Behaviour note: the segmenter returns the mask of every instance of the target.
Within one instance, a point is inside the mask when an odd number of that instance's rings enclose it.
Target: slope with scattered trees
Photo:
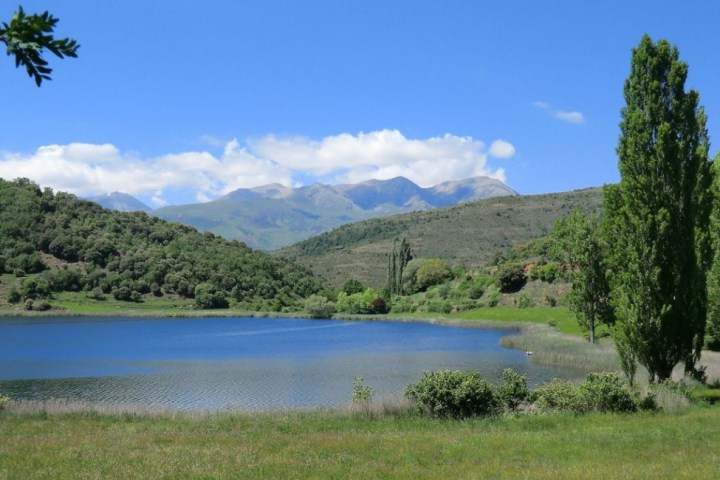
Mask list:
[[[12,182],[0,180],[0,272],[12,273],[16,277],[7,288],[12,300],[30,300],[51,296],[54,291],[87,291],[98,297],[111,293],[116,299],[140,301],[146,295],[171,295],[195,299],[196,306],[204,308],[222,307],[232,303],[242,308],[276,310],[300,308],[305,297],[322,290],[322,282],[307,270],[283,258],[271,256],[251,249],[242,243],[223,239],[210,233],[201,234],[192,228],[154,218],[142,212],[124,213],[107,211],[95,203],[79,200],[73,195],[41,188],[29,180],[21,179]],[[48,270],[48,263],[56,267]]]

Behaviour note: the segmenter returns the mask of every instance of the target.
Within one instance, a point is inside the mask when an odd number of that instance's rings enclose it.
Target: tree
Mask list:
[[[604,246],[601,238],[600,223],[600,218],[596,214],[588,218],[580,209],[575,209],[569,216],[558,221],[553,232],[557,242],[562,245],[565,253],[565,262],[569,265],[571,270],[572,288],[567,298],[570,308],[575,315],[580,325],[589,332],[590,343],[595,343],[595,334],[596,326],[603,324],[613,324],[615,319],[613,310],[609,302],[610,288],[607,277],[607,270],[604,251]]]
[[[708,296],[707,327],[705,345],[712,350],[720,351],[720,152],[715,157],[712,168],[713,176],[712,190],[713,198],[713,203],[710,226],[711,235],[713,247],[713,258],[707,280]]]
[[[388,257],[388,276],[387,287],[389,298],[393,295],[401,295],[403,292],[403,275],[405,268],[413,257],[410,245],[405,238],[399,240],[396,238],[393,243],[393,247]]]
[[[43,57],[46,49],[61,59],[65,57],[76,57],[79,46],[75,40],[70,38],[55,39],[52,34],[59,19],[55,18],[46,11],[44,13],[27,15],[20,5],[9,24],[3,21],[0,31],[0,41],[6,45],[6,53],[15,57],[16,67],[23,66],[30,77],[33,77],[37,86],[41,86],[43,80],[51,80],[50,75],[52,71],[47,62]]]
[[[687,371],[693,371],[702,349],[706,317],[706,273],[710,257],[708,228],[711,200],[706,119],[696,90],[684,91],[688,68],[686,63],[679,61],[678,49],[662,39],[656,45],[646,34],[632,54],[631,71],[623,87],[626,105],[622,110],[621,133],[617,149],[621,178],[620,185],[607,187],[604,192],[608,239],[611,245],[612,299],[617,317],[616,342],[626,362],[631,356],[647,368],[651,381],[668,379],[676,363],[683,361]]]
[[[359,280],[352,278],[348,278],[343,284],[342,288],[340,289],[348,295],[351,295],[357,293],[361,293],[366,289],[363,285]]]

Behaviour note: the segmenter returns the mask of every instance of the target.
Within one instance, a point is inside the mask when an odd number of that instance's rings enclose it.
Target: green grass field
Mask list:
[[[64,479],[87,478],[394,478],[430,479],[445,478],[716,478],[720,460],[720,407],[694,407],[675,413],[620,415],[599,414],[582,417],[555,415],[457,421],[437,421],[414,416],[370,418],[343,413],[218,414],[203,417],[78,414],[16,414],[0,411],[0,478],[15,479],[40,478]]]

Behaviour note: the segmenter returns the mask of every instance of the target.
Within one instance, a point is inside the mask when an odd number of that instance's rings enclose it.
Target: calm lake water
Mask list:
[[[104,403],[112,405],[136,405],[186,410],[263,409],[344,405],[349,403],[354,377],[361,375],[379,396],[403,391],[407,385],[419,380],[425,370],[447,369],[478,370],[490,381],[497,382],[504,368],[513,368],[528,376],[528,384],[535,385],[556,376],[577,377],[580,373],[567,369],[536,365],[522,352],[501,347],[498,340],[509,331],[440,326],[420,323],[324,321],[296,319],[218,318],[170,319],[104,318],[0,318],[0,390],[15,399],[39,399],[60,398]]]

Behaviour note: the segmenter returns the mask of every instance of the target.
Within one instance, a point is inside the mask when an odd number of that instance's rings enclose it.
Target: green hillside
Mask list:
[[[166,296],[183,299],[195,299],[196,306],[209,308],[233,306],[250,309],[279,310],[298,308],[305,297],[322,289],[322,282],[308,270],[280,257],[253,250],[243,243],[227,240],[210,233],[200,233],[193,228],[151,217],[142,212],[124,213],[109,211],[92,202],[79,200],[73,195],[41,188],[28,180],[0,181],[0,274],[8,273],[2,276],[2,302],[16,303],[42,299],[51,300],[56,292],[85,291],[90,298],[100,301],[110,295],[117,300],[141,302],[147,299]]]
[[[387,255],[395,238],[404,236],[410,242],[415,257],[446,259],[453,265],[476,266],[487,264],[498,253],[547,234],[559,218],[577,206],[587,212],[599,211],[602,207],[602,192],[599,187],[563,193],[536,195],[498,197],[435,210],[410,213],[369,220],[343,226],[278,251],[277,253],[305,265],[337,287],[350,277],[377,288],[382,287],[386,279]]]

